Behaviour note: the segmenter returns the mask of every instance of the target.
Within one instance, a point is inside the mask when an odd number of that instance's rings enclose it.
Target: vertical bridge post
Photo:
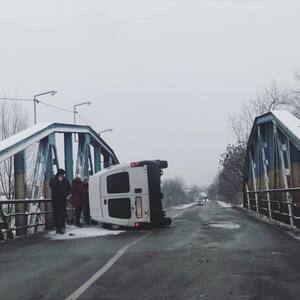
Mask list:
[[[72,133],[64,133],[64,146],[65,162],[65,166],[66,176],[70,182],[71,181],[72,181],[74,177],[73,174],[73,150],[72,137]]]
[[[101,170],[101,146],[97,144],[98,145],[94,145],[94,167],[95,173],[96,173]]]
[[[15,190],[15,199],[25,199],[26,195],[26,178],[25,155],[25,151],[22,151],[14,155],[14,168]],[[16,227],[23,227],[27,226],[27,216],[25,215],[17,215],[15,220],[16,224]],[[15,212],[18,213],[25,213],[26,209],[26,207],[25,203],[20,203],[15,205]],[[23,229],[17,229],[16,231],[16,235],[24,235],[28,232],[26,228],[21,228]]]

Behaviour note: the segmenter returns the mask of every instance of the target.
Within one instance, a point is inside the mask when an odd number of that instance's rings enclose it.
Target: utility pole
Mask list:
[[[36,108],[36,104],[39,103],[38,99],[37,99],[38,97],[50,94],[52,96],[56,94],[57,92],[56,90],[53,90],[45,92],[38,94],[37,94],[33,96],[34,112],[34,124],[38,123],[37,122]]]

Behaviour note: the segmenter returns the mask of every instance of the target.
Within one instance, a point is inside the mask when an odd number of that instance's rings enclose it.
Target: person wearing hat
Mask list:
[[[65,172],[63,169],[59,169],[56,175],[52,178],[51,179],[49,184],[52,191],[52,200],[53,214],[54,224],[56,228],[56,232],[62,234],[66,233],[65,232],[66,210],[67,197],[70,193],[70,190],[71,186],[68,180],[65,176]]]

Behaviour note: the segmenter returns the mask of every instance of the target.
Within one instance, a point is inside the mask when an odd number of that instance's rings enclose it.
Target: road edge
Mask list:
[[[300,241],[300,229],[296,227],[292,226],[289,225],[273,219],[268,218],[268,217],[253,211],[250,211],[244,207],[233,205],[232,208],[246,215],[262,222],[266,224],[273,225],[280,229],[284,232],[291,236],[295,239],[299,241]]]

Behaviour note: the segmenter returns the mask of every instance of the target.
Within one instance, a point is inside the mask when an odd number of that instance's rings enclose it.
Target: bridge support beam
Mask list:
[[[25,199],[26,195],[26,176],[25,157],[25,153],[26,152],[22,151],[14,155],[14,168],[15,190],[15,199]],[[15,217],[16,227],[23,227],[27,226],[27,216],[25,215],[19,215]],[[25,213],[26,209],[26,205],[24,204],[16,204],[15,208],[15,212],[18,213]],[[16,235],[26,235],[27,231],[27,229],[26,228],[16,229]]]
[[[89,134],[85,134],[85,153],[84,170],[83,177],[88,177],[89,175],[89,168],[90,152],[90,136]]]
[[[49,185],[50,180],[53,176],[53,157],[52,148],[50,145],[46,165],[45,176],[43,190],[45,200],[46,199],[51,199],[51,189]],[[53,229],[54,225],[53,220],[53,215],[51,214],[46,214],[45,217],[45,228],[46,230]],[[53,210],[52,203],[50,202],[46,202],[45,205],[45,210],[47,211],[51,211]]]
[[[76,166],[76,176],[78,176],[82,178],[85,177],[89,176],[89,169],[90,149],[90,135],[88,134],[79,134],[78,149],[77,161]]]
[[[109,166],[109,155],[106,151],[103,155],[103,159],[104,159],[103,163],[103,167],[106,168],[110,167]]]
[[[112,166],[113,165],[113,161],[111,156],[109,156],[109,161],[108,159],[109,166]]]
[[[64,146],[65,162],[65,166],[66,176],[71,182],[74,178],[73,173],[73,150],[72,137],[72,133],[64,133]]]
[[[101,170],[101,146],[99,145],[95,145],[94,148],[94,167],[95,173],[96,173]]]

